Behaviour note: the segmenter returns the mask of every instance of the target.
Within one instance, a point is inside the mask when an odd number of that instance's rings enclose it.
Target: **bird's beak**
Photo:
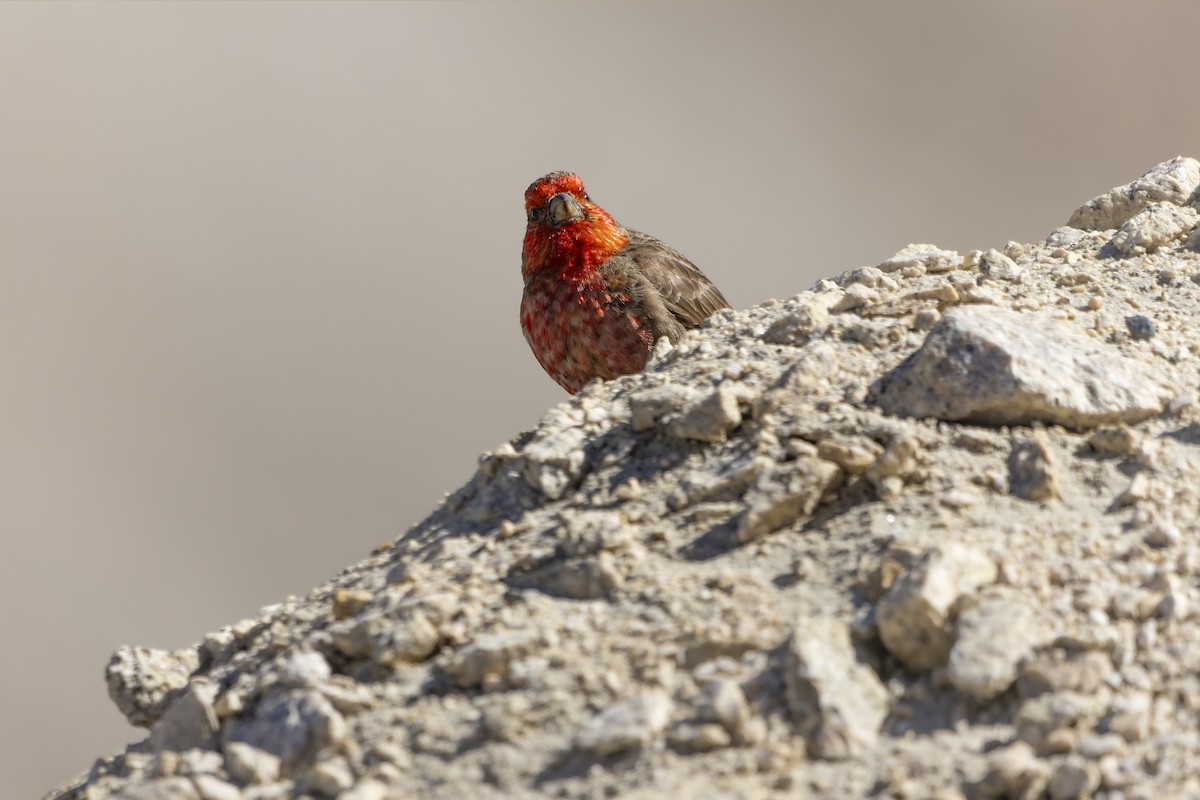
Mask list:
[[[582,205],[573,195],[563,192],[552,196],[548,202],[548,214],[550,222],[557,227],[585,217]]]

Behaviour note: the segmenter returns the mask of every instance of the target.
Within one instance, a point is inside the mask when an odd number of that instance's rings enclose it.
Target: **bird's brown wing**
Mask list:
[[[643,301],[647,307],[655,337],[666,335],[673,341],[686,329],[696,327],[716,311],[730,306],[716,286],[692,263],[683,255],[660,240],[641,232],[627,230],[630,240],[622,252],[633,264],[635,274],[644,282]],[[669,313],[671,319],[663,319],[661,314],[655,314],[660,308]]]

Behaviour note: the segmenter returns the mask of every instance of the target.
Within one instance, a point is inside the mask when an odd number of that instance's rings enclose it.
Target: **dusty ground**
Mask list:
[[[1200,162],[1179,158],[1084,205],[1042,242],[962,255],[922,244],[783,301],[721,315],[656,356],[645,373],[589,388],[546,414],[539,427],[484,455],[474,478],[398,541],[304,598],[289,598],[180,652],[122,648],[109,666],[110,693],[131,721],[151,728],[147,741],[97,765],[51,797],[144,799],[633,797],[1162,798],[1199,795],[1200,626],[1196,608],[1200,458],[1200,302]]]

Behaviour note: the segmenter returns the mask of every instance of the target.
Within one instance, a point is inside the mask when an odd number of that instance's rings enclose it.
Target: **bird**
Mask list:
[[[689,259],[657,238],[621,225],[589,196],[578,174],[557,170],[534,181],[525,192],[526,229],[522,248],[521,269],[524,285],[520,308],[520,325],[533,354],[550,377],[572,395],[596,378],[606,380],[643,370],[655,344],[663,336],[673,343],[719,310],[730,306],[720,291]]]

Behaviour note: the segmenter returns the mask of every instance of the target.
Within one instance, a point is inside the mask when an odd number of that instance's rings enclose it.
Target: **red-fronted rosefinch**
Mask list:
[[[664,336],[673,341],[728,304],[718,289],[682,254],[655,238],[623,227],[590,199],[579,176],[566,172],[553,172],[530,185],[525,194],[527,221],[522,254],[523,295],[521,306],[521,327],[532,351],[548,374],[573,395],[596,376],[606,380],[643,369],[656,340]]]

